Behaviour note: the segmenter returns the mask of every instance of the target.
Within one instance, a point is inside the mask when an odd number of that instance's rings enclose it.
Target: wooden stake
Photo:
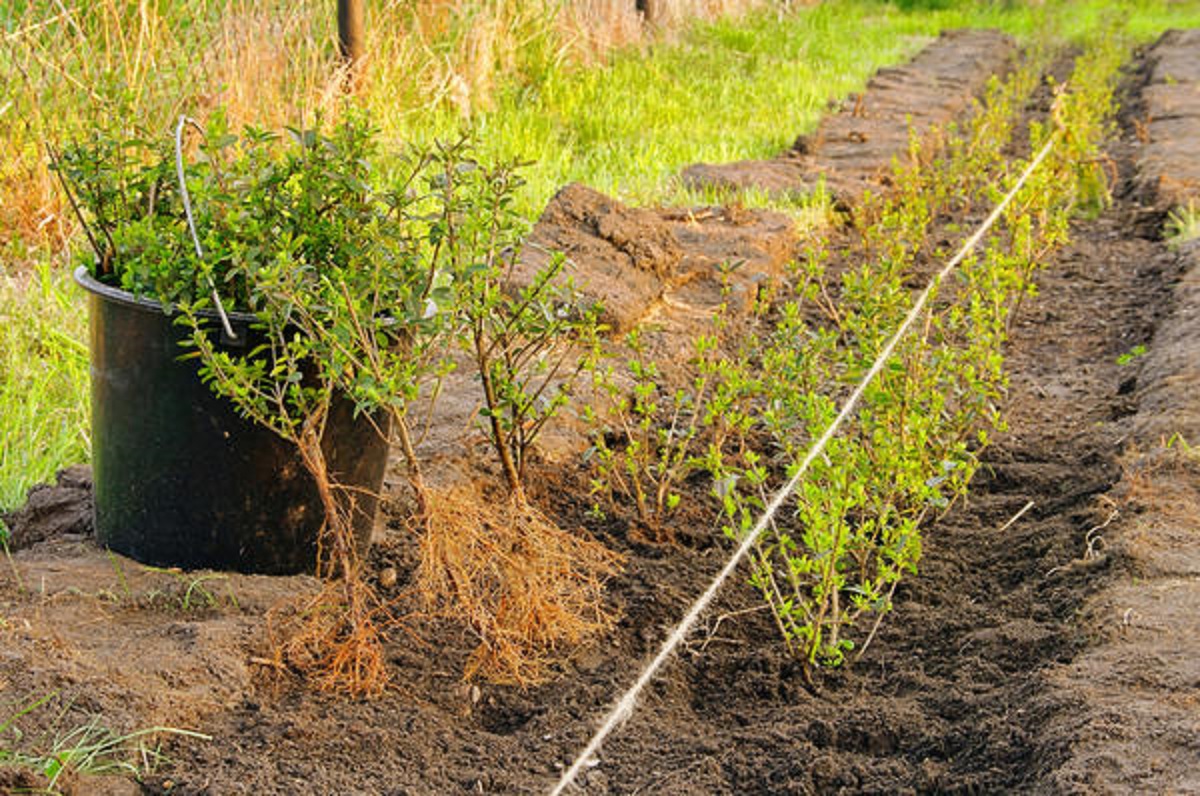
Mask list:
[[[364,0],[338,0],[337,12],[339,49],[342,57],[349,67],[351,79],[349,84],[356,88],[365,56],[364,13]]]

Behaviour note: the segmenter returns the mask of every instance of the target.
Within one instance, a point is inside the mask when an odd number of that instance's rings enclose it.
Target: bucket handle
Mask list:
[[[201,130],[196,121],[181,114],[175,132],[176,169],[186,218],[197,256],[200,260],[204,260],[204,253],[196,231],[189,195],[185,179],[182,150],[182,138],[185,125],[189,124]],[[231,324],[211,275],[206,275],[206,279],[212,291],[211,296],[222,324],[224,336],[231,342],[240,340]]]

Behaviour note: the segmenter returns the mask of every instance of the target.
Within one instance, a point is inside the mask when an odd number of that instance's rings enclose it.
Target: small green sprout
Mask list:
[[[1116,362],[1119,366],[1126,366],[1130,364],[1140,357],[1146,354],[1147,350],[1146,345],[1139,344],[1132,347],[1128,352],[1124,353],[1117,357]]]

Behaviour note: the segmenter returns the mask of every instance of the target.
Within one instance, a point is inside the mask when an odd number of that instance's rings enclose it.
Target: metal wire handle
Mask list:
[[[185,125],[191,124],[199,129],[199,124],[185,115],[181,115],[175,131],[175,144],[176,168],[182,200],[189,229],[194,245],[197,256],[201,261],[205,257],[196,230],[189,195],[185,180],[182,151],[182,136]],[[235,341],[239,339],[232,327],[211,275],[206,274],[206,280],[212,290],[211,294],[225,333],[229,339]]]

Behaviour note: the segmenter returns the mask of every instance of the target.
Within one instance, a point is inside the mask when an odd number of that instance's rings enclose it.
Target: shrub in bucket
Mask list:
[[[368,538],[386,458],[388,428],[416,393],[439,331],[438,301],[449,288],[434,259],[426,255],[429,222],[418,212],[423,200],[411,190],[427,162],[417,158],[389,182],[374,171],[375,135],[363,116],[352,113],[330,131],[289,129],[284,136],[249,128],[234,136],[217,113],[199,130],[197,151],[186,153],[190,119],[159,141],[97,133],[53,158],[94,249],[80,281],[91,291],[98,533],[103,543],[156,564],[211,566],[280,573],[318,566],[328,570],[351,567]]]

